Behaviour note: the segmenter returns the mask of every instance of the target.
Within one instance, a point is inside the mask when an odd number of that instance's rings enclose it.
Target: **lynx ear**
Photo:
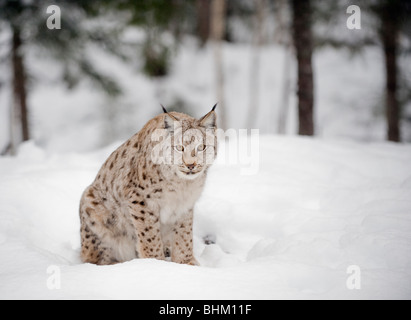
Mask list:
[[[215,104],[211,111],[204,116],[198,121],[200,121],[200,125],[206,128],[206,129],[210,128],[216,128],[216,121],[217,119],[215,110],[217,106],[217,104]]]
[[[170,132],[174,132],[174,129],[176,125],[176,122],[178,122],[178,119],[171,114],[167,112],[167,111],[163,105],[161,105],[162,108],[165,114],[164,121],[164,125],[165,129],[169,130]]]

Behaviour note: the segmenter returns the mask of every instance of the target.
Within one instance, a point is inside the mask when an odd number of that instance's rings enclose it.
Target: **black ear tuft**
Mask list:
[[[160,104],[162,108],[164,113],[168,113],[164,106],[161,104]]]
[[[218,104],[218,102],[213,106],[212,111],[216,111],[215,110]]]

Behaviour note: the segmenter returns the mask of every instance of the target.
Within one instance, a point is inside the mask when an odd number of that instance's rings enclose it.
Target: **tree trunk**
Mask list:
[[[252,128],[258,118],[260,101],[259,102],[260,91],[259,93],[260,67],[260,56],[261,48],[264,42],[264,33],[265,13],[267,9],[267,5],[266,0],[254,0],[255,13],[254,18],[253,52],[252,57],[250,80],[250,97],[248,115],[248,122],[247,127]]]
[[[200,40],[200,47],[204,47],[210,36],[210,0],[197,0],[197,17],[198,21],[197,30],[198,36]]]
[[[30,139],[29,131],[28,116],[27,104],[26,81],[25,69],[23,60],[23,56],[21,50],[22,43],[21,38],[20,31],[18,27],[13,27],[12,48],[12,55],[13,77],[13,95],[14,117],[18,123],[18,125],[21,129],[21,135],[20,140],[11,142],[15,145],[22,141],[26,141]],[[14,127],[13,123],[11,127]]]
[[[282,86],[278,108],[278,118],[277,125],[278,123],[277,132],[279,134],[286,134],[287,117],[289,109],[289,103],[291,83],[291,75],[293,64],[292,58],[294,53],[292,46],[292,42],[288,19],[290,7],[287,0],[279,0],[277,9],[274,11],[277,24],[277,28],[275,31],[275,41],[283,46],[284,50],[284,58],[282,64]]]
[[[287,117],[289,106],[289,102],[291,82],[290,71],[292,67],[292,59],[291,57],[293,53],[292,50],[291,45],[287,44],[289,45],[284,45],[284,58],[283,63],[282,84],[282,88],[280,96],[279,108],[278,115],[278,126],[277,130],[278,134],[285,134],[286,132]]]
[[[399,31],[399,27],[397,21],[397,17],[398,15],[396,3],[392,4],[391,2],[387,1],[385,6],[381,9],[382,28],[381,33],[384,51],[386,76],[386,88],[385,86],[386,95],[385,99],[386,109],[387,127],[388,127],[387,138],[389,141],[400,142],[400,137],[399,123],[400,115],[400,108],[397,96],[397,40]]]
[[[220,127],[223,129],[227,128],[226,110],[224,90],[224,70],[223,55],[222,40],[224,36],[225,32],[226,4],[226,0],[212,0],[211,7],[211,35],[213,43],[214,56],[215,64],[216,86],[218,105],[220,123]]]
[[[296,51],[298,70],[298,104],[299,126],[299,135],[314,135],[314,122],[313,118],[314,98],[313,88],[312,47],[311,20],[311,5],[309,0],[302,1],[300,0],[292,0],[293,16],[293,37]]]

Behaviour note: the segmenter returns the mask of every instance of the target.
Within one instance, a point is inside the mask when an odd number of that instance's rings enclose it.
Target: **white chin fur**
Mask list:
[[[188,180],[193,180],[199,177],[202,173],[202,171],[199,172],[194,174],[187,174],[183,172],[182,172],[179,170],[177,170],[177,173],[180,178]]]

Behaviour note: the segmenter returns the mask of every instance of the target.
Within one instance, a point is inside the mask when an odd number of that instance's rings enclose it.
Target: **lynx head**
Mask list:
[[[193,118],[185,114],[174,112],[167,112],[163,106],[164,116],[164,122],[163,137],[158,150],[161,154],[160,161],[167,166],[167,170],[173,172],[180,178],[190,180],[196,179],[205,173],[216,157],[217,147],[215,105],[209,113],[199,119]]]

